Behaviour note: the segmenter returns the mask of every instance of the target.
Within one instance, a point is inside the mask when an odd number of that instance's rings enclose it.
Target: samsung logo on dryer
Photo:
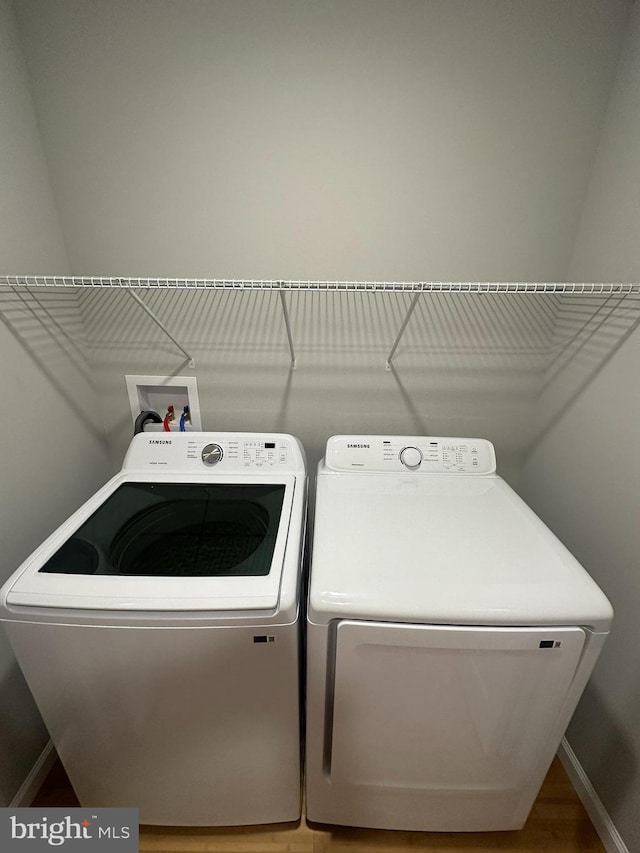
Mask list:
[[[370,444],[356,443],[347,443],[347,448],[360,449],[370,449]]]
[[[171,445],[173,440],[169,439],[149,439],[148,442],[149,444],[164,445]]]

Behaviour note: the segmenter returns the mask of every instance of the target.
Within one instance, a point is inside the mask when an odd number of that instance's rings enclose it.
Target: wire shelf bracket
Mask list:
[[[188,362],[189,368],[195,368],[195,360],[173,336],[168,330],[162,322],[133,289],[127,291],[132,298],[172,342],[184,355]]]
[[[285,296],[284,290],[280,290],[279,293],[284,319],[291,359],[290,364],[290,370],[296,370],[297,365],[295,353],[288,309]]]

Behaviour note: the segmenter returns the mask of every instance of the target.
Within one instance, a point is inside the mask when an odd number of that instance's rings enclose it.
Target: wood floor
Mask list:
[[[513,851],[517,853],[604,853],[605,849],[601,843],[559,761],[555,759],[524,829],[518,832],[490,833],[417,833],[354,829],[306,823],[304,819],[299,823],[245,828],[202,828],[140,827],[140,848],[141,853],[262,853],[397,853],[401,851],[419,851],[455,853],[474,851]],[[58,762],[54,767],[32,805],[44,807],[79,805],[62,767]]]

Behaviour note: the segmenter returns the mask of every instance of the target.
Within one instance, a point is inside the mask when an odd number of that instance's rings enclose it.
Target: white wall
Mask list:
[[[565,275],[591,160],[615,65],[629,0],[324,0],[320,2],[293,0],[184,0],[16,0],[20,28],[73,271],[80,274],[336,279],[557,280]]]
[[[41,140],[26,70],[10,0],[0,0],[0,182],[2,196],[0,203],[0,274],[29,274],[44,269],[51,274],[69,272],[68,260]]]
[[[544,433],[525,466],[522,487],[523,494],[577,556],[609,596],[615,611],[613,631],[570,727],[567,738],[630,851],[640,850],[640,726],[640,701],[638,655],[640,644],[640,527],[637,520],[640,503],[640,457],[637,450],[640,421],[640,391],[637,378],[640,361],[640,329],[636,328],[602,369]],[[623,281],[640,281],[640,208],[638,191],[640,170],[640,5],[636,4],[591,180],[570,271],[571,278],[598,280],[605,277]],[[585,346],[586,351],[598,350],[600,333]],[[640,307],[634,309],[636,322]]]
[[[16,0],[18,19],[74,273],[306,278],[525,279],[563,280],[625,23],[628,0],[400,0],[184,2],[169,0]],[[175,335],[195,350],[205,428],[290,430],[302,438],[314,462],[329,434],[347,430],[481,434],[497,441],[502,471],[510,475],[526,442],[555,304],[513,299],[496,305],[461,299],[421,301],[398,352],[396,374],[384,373],[384,363],[409,299],[302,297],[292,300],[292,323],[300,365],[293,375],[287,369],[286,339],[277,297],[214,295],[197,303],[156,294],[146,296]],[[181,370],[181,359],[124,293],[102,298],[89,293],[82,303],[114,458],[120,460],[131,431],[123,379],[126,373],[171,373]]]
[[[95,394],[75,342],[58,331],[54,324],[62,324],[68,335],[80,333],[77,300],[71,293],[40,296],[40,306],[28,295],[0,288],[0,398],[3,402],[0,432],[0,537],[1,544],[0,583],[110,472],[102,429],[90,412],[96,408]],[[0,255],[3,273],[26,272],[44,268],[61,273],[69,271],[52,193],[12,11],[8,0],[0,0],[0,220]],[[9,805],[48,739],[46,732],[2,631],[0,631],[0,805]]]

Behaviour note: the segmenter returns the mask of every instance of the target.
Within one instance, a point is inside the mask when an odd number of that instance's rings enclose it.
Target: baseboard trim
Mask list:
[[[563,738],[558,752],[558,756],[595,828],[608,853],[630,853],[578,759],[567,740]]]
[[[49,740],[18,791],[10,804],[10,808],[23,808],[30,807],[35,797],[56,760],[57,754],[54,747],[53,742]]]

